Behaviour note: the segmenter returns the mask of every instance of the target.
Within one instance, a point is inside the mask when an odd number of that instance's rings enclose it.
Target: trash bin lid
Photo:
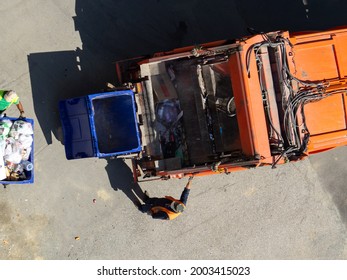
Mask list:
[[[66,157],[68,159],[74,159],[90,157],[95,157],[96,155],[91,132],[90,125],[87,101],[87,97],[82,97],[59,101],[60,120],[61,119],[64,137],[64,142]]]

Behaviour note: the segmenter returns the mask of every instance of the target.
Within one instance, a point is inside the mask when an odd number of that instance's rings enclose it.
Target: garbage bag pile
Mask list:
[[[25,171],[31,171],[33,168],[33,164],[29,160],[32,148],[33,138],[33,129],[31,123],[21,120],[12,121],[8,119],[1,119],[0,122],[0,180],[6,180],[13,181],[24,180],[27,178]]]
[[[182,164],[187,164],[188,159],[187,154],[187,150],[186,145],[184,141],[183,122],[182,123],[183,112],[180,107],[179,99],[166,99],[161,101],[156,104],[156,129],[159,133],[160,141],[163,157],[164,159],[169,158],[177,157],[181,158]]]

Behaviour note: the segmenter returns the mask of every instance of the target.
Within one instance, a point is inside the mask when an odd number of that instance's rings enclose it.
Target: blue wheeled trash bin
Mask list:
[[[60,101],[59,106],[60,116],[63,128],[65,152],[67,160],[91,157],[95,157],[102,158],[136,153],[142,150],[140,136],[136,114],[136,108],[134,94],[131,90],[121,90],[123,91],[104,92]]]

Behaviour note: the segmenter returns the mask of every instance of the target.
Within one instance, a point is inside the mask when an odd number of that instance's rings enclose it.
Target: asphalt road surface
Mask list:
[[[0,259],[347,259],[347,194],[346,190],[347,170],[347,149],[343,147],[294,164],[290,163],[273,170],[266,167],[232,174],[197,178],[193,181],[192,188],[185,213],[174,221],[159,221],[139,212],[131,200],[135,192],[147,190],[153,196],[179,196],[188,179],[150,182],[134,185],[128,163],[121,160],[89,159],[66,161],[58,110],[58,100],[100,91],[106,83],[115,81],[114,60],[222,39],[239,37],[247,34],[247,26],[263,31],[286,29],[291,31],[308,30],[321,30],[347,24],[345,13],[347,5],[344,1],[294,1],[274,0],[264,1],[148,0],[144,1],[128,0],[63,0],[2,0],[0,4],[0,31],[1,35],[0,54],[0,89],[15,89],[20,96],[27,116],[35,120],[35,183],[30,185],[13,185],[0,189]],[[18,110],[13,106],[7,113],[11,116],[18,116]]]

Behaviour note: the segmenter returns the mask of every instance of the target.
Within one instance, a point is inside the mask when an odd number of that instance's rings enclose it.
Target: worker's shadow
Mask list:
[[[133,203],[135,207],[138,207],[144,199],[144,193],[139,184],[134,182],[133,174],[131,170],[127,164],[121,159],[107,159],[107,166],[104,168],[107,172],[111,186],[116,191],[122,191],[129,199]]]

